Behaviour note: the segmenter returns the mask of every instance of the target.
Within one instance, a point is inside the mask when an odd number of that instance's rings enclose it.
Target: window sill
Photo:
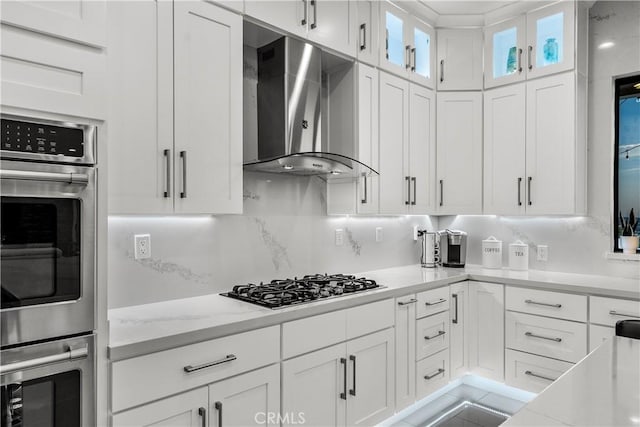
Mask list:
[[[605,254],[605,258],[607,259],[616,260],[629,261],[633,261],[640,262],[640,253],[632,254],[625,254],[621,252],[606,252]]]

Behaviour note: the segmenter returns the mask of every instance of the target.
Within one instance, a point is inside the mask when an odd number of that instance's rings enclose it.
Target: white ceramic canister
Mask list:
[[[502,268],[502,241],[498,240],[493,236],[491,236],[486,239],[482,241],[482,264],[484,268],[497,269]]]
[[[512,270],[528,270],[528,260],[529,256],[528,251],[529,248],[528,245],[519,240],[509,245],[509,268]]]

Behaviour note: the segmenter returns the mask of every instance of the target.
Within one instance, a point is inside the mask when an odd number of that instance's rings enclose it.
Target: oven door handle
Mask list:
[[[72,350],[71,348],[65,352],[41,357],[18,362],[11,363],[0,366],[0,373],[5,374],[9,373],[37,367],[48,364],[85,358],[88,356],[88,346],[83,346]]]
[[[72,184],[79,184],[86,185],[89,181],[89,177],[87,174],[67,173],[45,172],[32,171],[14,170],[0,170],[0,179],[7,179],[52,182],[58,182]]]

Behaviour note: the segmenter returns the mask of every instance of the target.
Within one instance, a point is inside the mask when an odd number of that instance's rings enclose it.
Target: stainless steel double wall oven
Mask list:
[[[1,365],[1,412],[0,427],[31,426],[74,427],[95,425],[94,348],[96,268],[96,179],[94,151],[97,137],[95,126],[20,117],[3,114],[1,118],[1,228],[0,255],[1,307],[0,311]]]

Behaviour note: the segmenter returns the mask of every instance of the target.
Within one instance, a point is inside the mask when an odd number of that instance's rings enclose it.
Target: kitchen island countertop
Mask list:
[[[285,322],[332,311],[440,287],[465,280],[471,280],[500,283],[508,285],[618,298],[640,299],[640,281],[633,279],[531,270],[525,271],[513,271],[505,269],[484,269],[478,266],[468,266],[462,269],[450,268],[426,269],[417,264],[358,273],[358,274],[375,280],[384,287],[362,293],[274,310],[214,294],[114,309],[109,310],[110,337],[109,358],[113,361],[125,359]]]

